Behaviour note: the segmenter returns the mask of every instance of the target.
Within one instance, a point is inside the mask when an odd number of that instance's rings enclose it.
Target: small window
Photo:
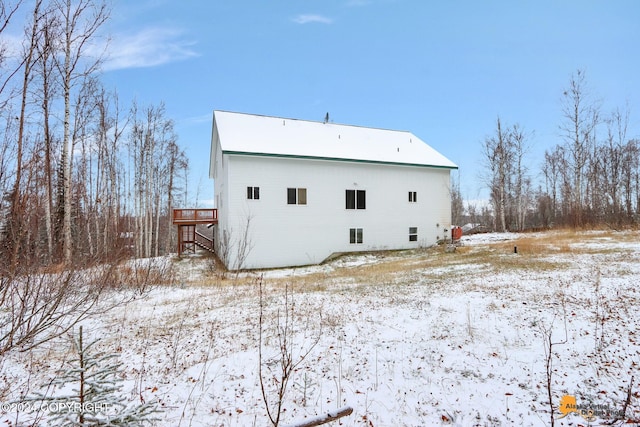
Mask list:
[[[345,205],[346,209],[366,209],[366,190],[346,190],[345,197]]]
[[[413,203],[417,202],[417,192],[415,191],[409,191],[408,196],[408,198],[409,202],[413,202]]]
[[[350,244],[362,244],[363,242],[363,229],[361,228],[351,228],[350,231]]]
[[[259,191],[259,187],[249,187],[251,186],[247,187],[247,199],[256,200],[258,200],[260,197]]]
[[[300,205],[306,205],[307,203],[307,189],[305,188],[299,188],[297,189],[298,203]]]
[[[290,204],[307,205],[307,188],[287,188],[287,203]]]
[[[355,209],[355,190],[346,190],[346,209]]]
[[[364,190],[357,190],[356,195],[356,208],[359,209],[366,209],[366,194]]]
[[[417,227],[410,227],[409,230],[409,240],[410,242],[414,242],[418,240],[418,231]]]
[[[294,188],[288,188],[287,191],[287,203],[290,204],[296,204],[296,189]]]

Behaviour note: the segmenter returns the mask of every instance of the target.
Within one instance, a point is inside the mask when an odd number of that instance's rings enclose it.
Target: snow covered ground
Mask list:
[[[640,420],[640,233],[589,232],[585,233],[552,232],[540,234],[487,234],[464,237],[456,253],[445,253],[442,248],[346,256],[321,266],[266,271],[223,280],[208,268],[204,258],[176,262],[176,286],[160,286],[104,315],[84,323],[85,340],[100,338],[96,348],[121,355],[123,391],[134,400],[156,401],[160,409],[158,426],[269,426],[259,382],[259,281],[262,274],[264,309],[262,367],[265,387],[274,406],[279,382],[280,343],[285,336],[294,363],[300,362],[291,374],[283,405],[282,424],[290,424],[350,405],[354,413],[329,425],[358,426],[551,426],[549,391],[552,397],[555,426],[606,425],[625,409],[626,419]],[[1,365],[7,402],[43,390],[68,355],[70,342],[61,339],[27,355],[17,352],[7,355]],[[5,413],[9,426],[29,422],[29,413]],[[559,407],[561,400],[577,405]]]

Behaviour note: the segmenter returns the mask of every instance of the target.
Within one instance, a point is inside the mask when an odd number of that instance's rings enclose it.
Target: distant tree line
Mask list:
[[[109,19],[110,12],[104,2],[96,0],[36,0],[29,3],[18,0],[0,2],[0,37],[6,34],[10,24],[23,24],[23,35],[19,47],[5,43],[0,45],[0,251],[0,267],[5,274],[20,266],[44,266],[56,263],[85,265],[89,262],[107,260],[125,256],[147,257],[165,253],[173,246],[169,210],[176,199],[185,196],[188,163],[184,152],[178,145],[173,123],[166,115],[164,105],[123,107],[119,102],[117,93],[105,89],[100,80],[99,31]]]
[[[481,157],[484,161],[484,179],[489,190],[490,204],[486,206],[463,205],[458,182],[452,186],[452,213],[454,223],[461,224],[467,222],[479,224],[496,231],[519,231],[529,229],[560,227],[583,227],[606,226],[616,229],[638,225],[640,206],[640,140],[628,137],[629,108],[617,109],[607,114],[603,113],[599,101],[592,96],[588,88],[584,70],[579,70],[571,75],[568,86],[562,94],[562,114],[559,127],[561,143],[546,151],[539,171],[532,170],[528,153],[532,134],[525,131],[519,124],[505,125],[498,117],[494,133],[483,140]]]

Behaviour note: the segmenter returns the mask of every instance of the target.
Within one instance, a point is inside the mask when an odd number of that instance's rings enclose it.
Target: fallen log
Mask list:
[[[353,411],[352,407],[346,406],[345,407],[339,408],[334,411],[331,411],[323,415],[318,416],[304,420],[305,421],[294,422],[293,424],[289,424],[284,427],[313,427],[325,424],[336,420],[345,416],[350,415]]]

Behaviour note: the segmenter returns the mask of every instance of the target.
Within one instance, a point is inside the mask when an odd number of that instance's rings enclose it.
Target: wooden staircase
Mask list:
[[[200,233],[196,230],[195,233],[195,238],[194,243],[199,247],[212,253],[216,253],[214,251],[214,240]]]
[[[217,209],[173,209],[173,224],[177,225],[178,235],[178,255],[185,253],[195,253],[196,246],[200,247],[210,252],[214,253],[214,240],[197,231],[196,226],[200,224],[214,225],[218,223]]]

